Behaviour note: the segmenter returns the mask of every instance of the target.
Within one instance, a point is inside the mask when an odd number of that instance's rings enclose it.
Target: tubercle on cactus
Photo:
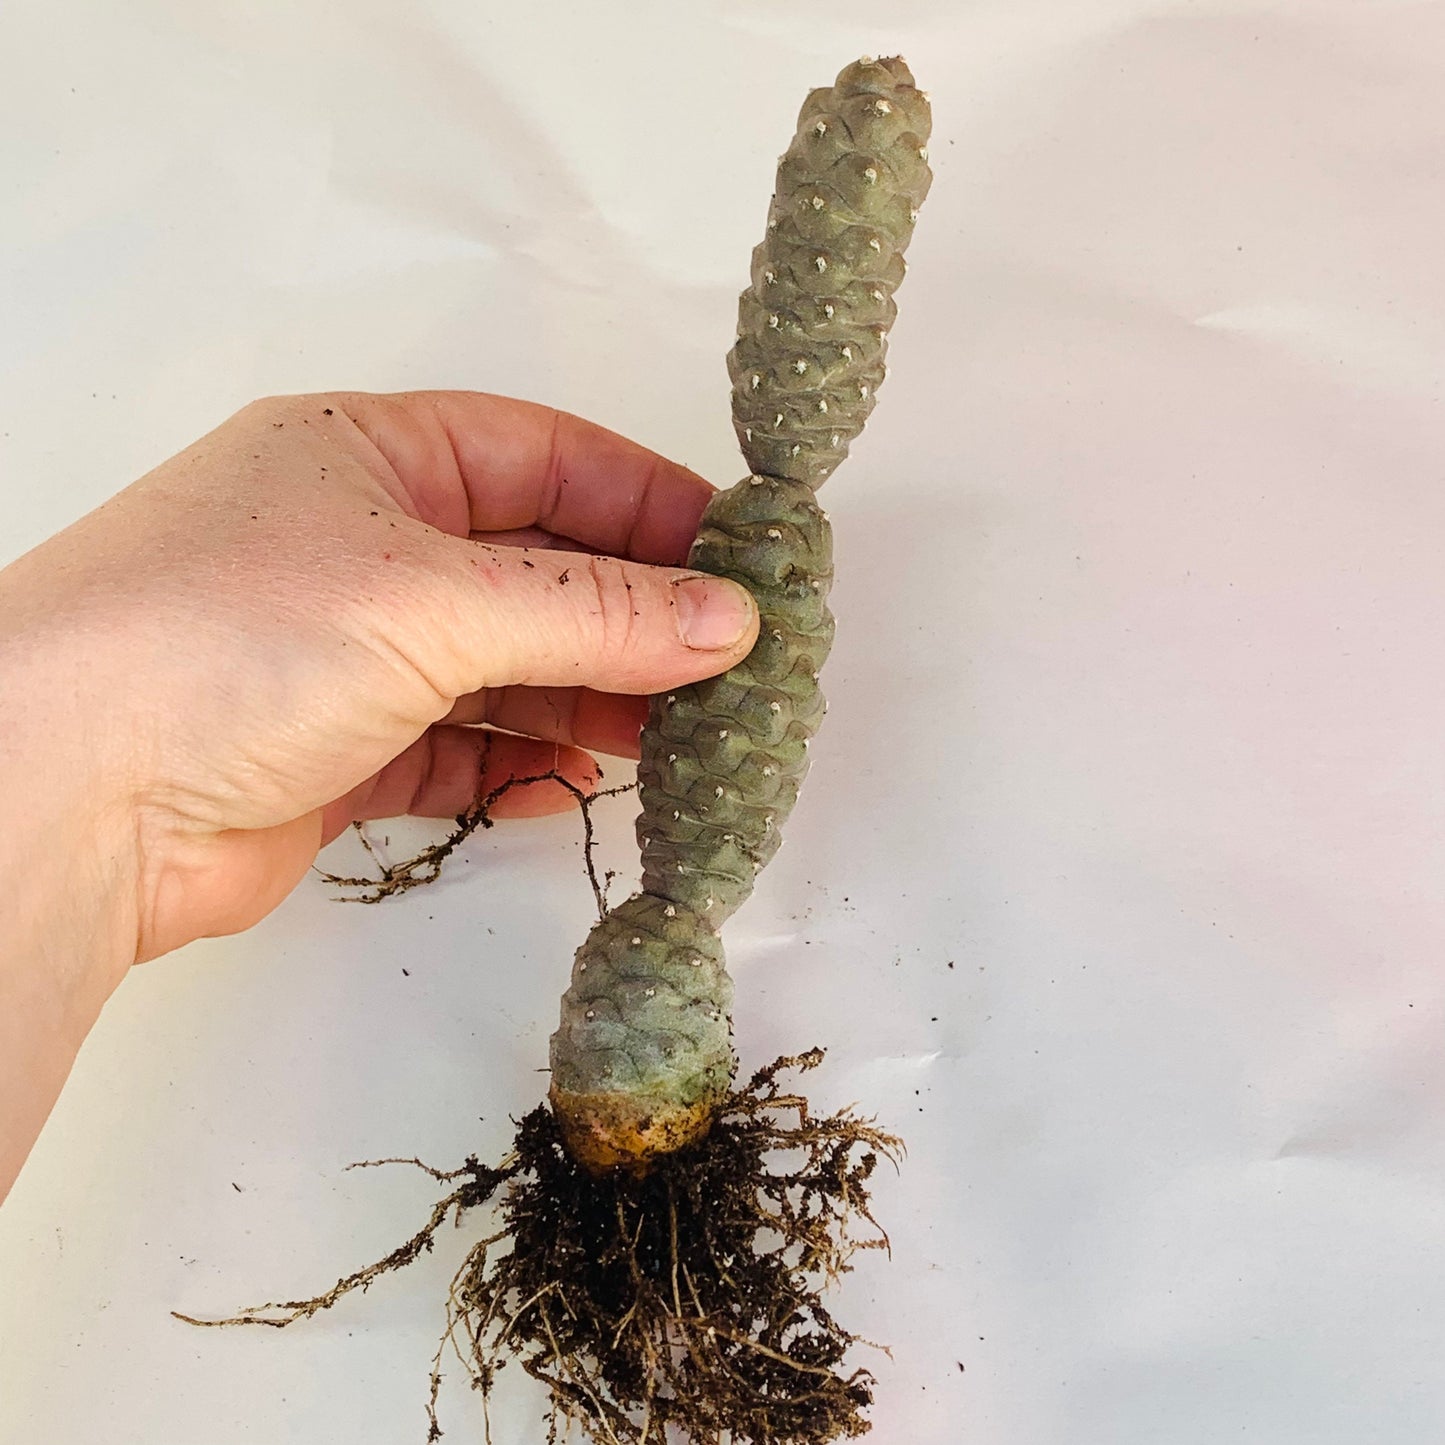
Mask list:
[[[700,1139],[726,1096],[734,1071],[730,1031],[731,986],[716,935],[773,854],[807,769],[807,747],[825,708],[817,679],[834,637],[827,596],[832,577],[832,533],[814,494],[846,454],[875,404],[907,241],[931,180],[927,159],[929,107],[903,61],[859,61],[806,99],[792,144],[781,159],[765,237],[753,254],[751,284],[740,298],[738,336],[729,358],[735,426],[751,475],[712,499],[688,565],[738,580],[755,592],[761,616],[759,640],[747,659],[727,673],[653,700],[640,763],[642,891],[601,920],[578,952],[551,1048],[551,1101],[569,1151],[588,1168],[646,1170],[654,1159]]]
[[[735,1086],[730,981],[718,935],[776,849],[807,769],[809,742],[825,710],[817,678],[833,640],[831,531],[814,493],[846,454],[876,400],[905,246],[927,187],[928,106],[901,59],[859,61],[805,101],[740,305],[738,339],[729,357],[735,425],[750,475],[709,503],[689,565],[748,585],[758,600],[762,628],[752,653],[728,674],[652,699],[639,768],[642,890],[603,916],[577,953],[551,1050],[550,1102],[520,1121],[513,1150],[496,1169],[469,1158],[459,1171],[425,1170],[449,1189],[420,1231],[392,1253],[316,1295],[193,1324],[283,1326],[315,1314],[432,1249],[441,1226],[501,1194],[502,1226],[470,1249],[449,1290],[445,1330],[432,1364],[427,1439],[442,1437],[436,1409],[446,1355],[454,1354],[486,1403],[499,1369],[512,1358],[550,1391],[549,1445],[570,1420],[600,1445],[663,1445],[673,1428],[702,1445],[819,1445],[866,1431],[873,1377],[844,1361],[858,1338],[833,1319],[820,1297],[857,1249],[888,1245],[869,1211],[868,1181],[880,1157],[897,1160],[901,1143],[849,1110],[818,1118],[781,1076],[818,1066],[821,1050],[780,1060]],[[403,868],[396,890],[433,875],[447,844],[415,873]],[[485,801],[461,823],[487,826]]]

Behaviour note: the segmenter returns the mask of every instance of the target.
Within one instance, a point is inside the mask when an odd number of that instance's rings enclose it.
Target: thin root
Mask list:
[[[588,793],[555,770],[529,776],[509,778],[480,798],[471,808],[455,817],[453,831],[440,843],[429,845],[413,856],[398,863],[387,863],[360,823],[353,825],[365,851],[378,867],[380,878],[337,875],[317,868],[320,878],[334,886],[355,891],[341,896],[338,901],[372,904],[436,881],[450,855],[475,832],[495,826],[490,810],[510,790],[543,782],[554,782],[572,795],[579,805],[584,827],[584,857],[588,877],[600,915],[605,915],[607,888],[614,875],[609,871],[600,879],[594,863],[595,836],[591,808],[596,801],[635,790],[635,782]]]
[[[433,1249],[434,1237],[454,1209],[457,1223],[466,1211],[487,1202],[507,1176],[503,1171],[491,1170],[470,1157],[460,1170],[445,1172],[418,1165],[441,1181],[465,1176],[468,1181],[436,1204],[423,1228],[387,1256],[341,1279],[324,1293],[307,1299],[276,1302],[247,1307],[231,1317],[203,1319],[172,1311],[174,1317],[188,1324],[204,1328],[244,1325],[262,1325],[280,1328],[329,1308],[356,1288],[365,1293],[379,1276],[408,1266],[424,1252]],[[357,1167],[393,1162],[420,1163],[415,1160],[362,1161]]]

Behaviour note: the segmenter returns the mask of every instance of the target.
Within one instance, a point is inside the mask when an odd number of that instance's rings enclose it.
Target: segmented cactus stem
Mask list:
[[[757,873],[775,853],[807,768],[807,747],[825,709],[817,678],[834,636],[826,599],[832,576],[831,532],[813,493],[844,457],[875,405],[907,242],[931,178],[927,162],[929,106],[902,60],[858,61],[806,99],[793,143],[780,161],[765,237],[753,254],[751,285],[740,297],[738,339],[728,359],[735,426],[751,475],[710,502],[688,565],[747,585],[758,600],[762,629],[750,656],[726,674],[653,699],[640,762],[642,891],[604,917],[578,951],[551,1049],[551,1101],[572,1155],[592,1169],[633,1168],[700,1137],[729,1088],[734,1070],[730,1017],[732,991],[717,931],[750,893]]]

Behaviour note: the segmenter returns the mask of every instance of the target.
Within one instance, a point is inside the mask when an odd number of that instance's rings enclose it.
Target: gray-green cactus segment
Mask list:
[[[733,990],[717,935],[693,914],[646,893],[633,896],[599,921],[575,956],[571,984],[563,999],[560,1026],[550,1042],[553,1083],[575,1093],[615,1092],[662,1095],[670,1102],[685,1105],[704,1095],[725,1093],[733,1071],[729,1021]]]
[[[740,297],[738,339],[729,357],[735,428],[752,472],[822,483],[841,462],[867,419],[884,376],[887,332],[897,314],[893,294],[904,275],[903,252],[932,179],[926,155],[931,119],[928,103],[902,59],[863,60],[844,68],[833,87],[813,91],[801,109],[796,137],[779,164],[766,237],[753,253],[751,285]]]
[[[724,675],[653,698],[639,766],[643,891],[600,920],[577,954],[551,1051],[554,1082],[571,1092],[653,1092],[681,1105],[725,1090],[732,1073],[731,988],[716,931],[752,891],[756,874],[779,847],[781,826],[792,808],[808,764],[807,746],[825,710],[817,678],[833,639],[833,620],[825,603],[832,576],[830,526],[808,483],[753,476],[711,500],[689,560],[692,567],[741,582],[758,598],[761,632],[748,658]]]
[[[759,639],[746,659],[726,674],[653,698],[638,771],[643,808],[637,825],[643,863],[643,889],[693,911],[716,929],[752,892],[756,874],[778,849],[782,825],[795,803],[808,763],[807,747],[825,711],[818,676],[831,646],[835,624],[825,602],[832,579],[832,532],[810,484],[754,475],[711,500],[689,558],[690,566],[743,583],[757,598],[760,616]]]

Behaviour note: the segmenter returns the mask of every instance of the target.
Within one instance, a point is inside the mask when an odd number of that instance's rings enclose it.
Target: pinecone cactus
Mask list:
[[[773,855],[807,769],[807,747],[825,709],[817,678],[834,636],[826,599],[832,575],[831,533],[813,493],[846,455],[875,404],[908,241],[931,178],[927,160],[929,105],[901,59],[864,60],[846,67],[833,87],[812,91],[802,109],[795,138],[780,162],[765,238],[754,252],[750,287],[740,298],[738,338],[729,358],[735,428],[751,475],[710,503],[689,560],[692,567],[739,581],[754,591],[761,615],[760,639],[747,659],[724,675],[654,698],[642,743],[640,840],[643,863],[642,891],[602,919],[579,950],[551,1049],[551,1101],[572,1155],[591,1169],[636,1168],[701,1136],[728,1091],[734,1070],[730,1025],[731,988],[717,936],[722,923],[750,894],[756,874]]]

